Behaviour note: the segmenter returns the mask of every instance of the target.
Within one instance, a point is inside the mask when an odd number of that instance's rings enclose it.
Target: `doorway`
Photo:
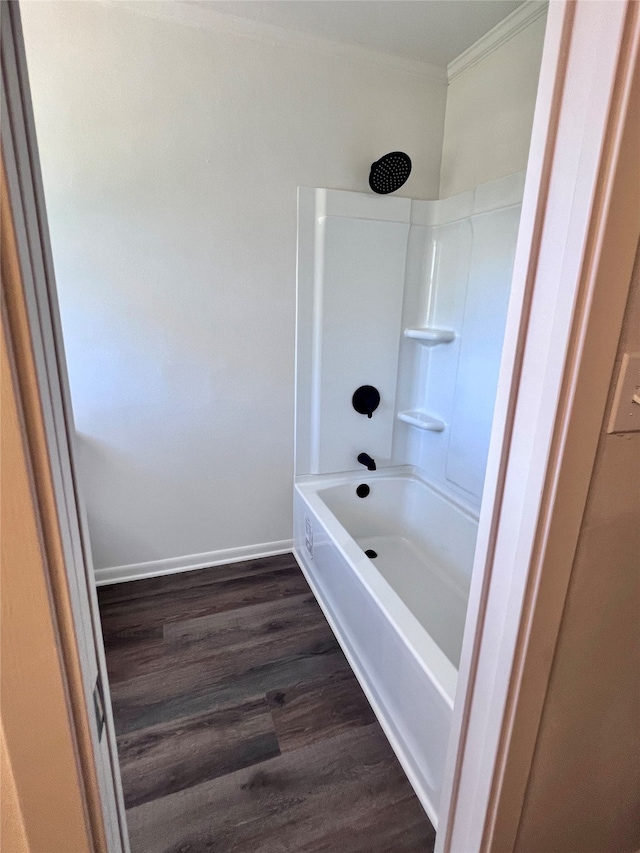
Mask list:
[[[68,401],[67,400],[67,402],[68,402]]]

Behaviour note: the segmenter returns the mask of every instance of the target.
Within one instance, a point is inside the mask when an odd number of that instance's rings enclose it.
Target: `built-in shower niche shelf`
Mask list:
[[[404,337],[415,340],[427,346],[435,346],[441,344],[452,342],[455,338],[455,332],[451,330],[431,327],[419,327],[415,328],[406,328],[404,331]]]
[[[444,422],[422,411],[416,410],[402,411],[398,413],[397,418],[401,421],[423,430],[439,432],[444,430],[445,426]]]

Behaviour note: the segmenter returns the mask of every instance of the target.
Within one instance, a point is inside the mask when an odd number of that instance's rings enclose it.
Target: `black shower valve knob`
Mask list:
[[[359,413],[371,418],[373,413],[378,407],[380,403],[380,394],[374,386],[368,385],[362,385],[354,393],[352,399],[353,408]]]

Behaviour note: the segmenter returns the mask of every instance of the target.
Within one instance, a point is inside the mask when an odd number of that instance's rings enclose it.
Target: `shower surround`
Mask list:
[[[448,199],[423,201],[322,189],[300,189],[298,211],[298,285],[294,531],[294,553],[432,823],[437,824],[485,470],[525,175],[518,173]],[[370,417],[355,410],[353,392],[365,384],[378,390],[381,401]],[[357,459],[362,453],[375,462],[376,471],[367,470]]]

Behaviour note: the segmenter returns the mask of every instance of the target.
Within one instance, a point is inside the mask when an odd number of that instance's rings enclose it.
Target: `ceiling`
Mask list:
[[[216,11],[310,34],[343,43],[354,44],[379,51],[442,66],[446,65],[521,4],[522,0],[197,0],[199,6],[205,5]]]

